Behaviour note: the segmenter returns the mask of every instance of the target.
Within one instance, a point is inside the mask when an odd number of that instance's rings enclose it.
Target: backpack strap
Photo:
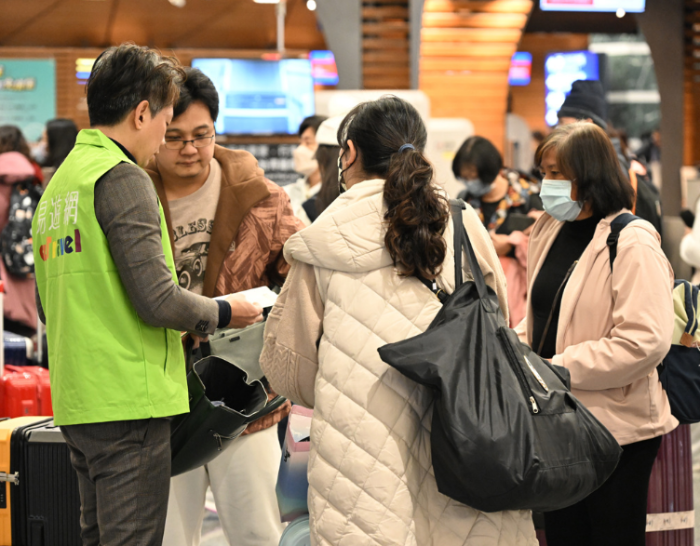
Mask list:
[[[616,217],[611,224],[611,232],[607,240],[607,245],[609,248],[611,273],[613,269],[613,264],[617,255],[617,247],[621,231],[632,222],[641,218],[629,213],[623,213]]]
[[[675,281],[674,288],[674,293],[680,285],[683,285],[684,297],[684,304],[687,320],[685,328],[680,340],[681,345],[688,347],[692,347],[695,335],[698,329],[697,305],[698,297],[698,287],[693,285],[689,282],[681,279]]]

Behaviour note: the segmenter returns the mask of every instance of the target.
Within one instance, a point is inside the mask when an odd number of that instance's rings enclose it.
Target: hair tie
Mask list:
[[[415,150],[415,146],[412,144],[408,143],[403,145],[399,148],[398,153],[400,153],[407,149]]]

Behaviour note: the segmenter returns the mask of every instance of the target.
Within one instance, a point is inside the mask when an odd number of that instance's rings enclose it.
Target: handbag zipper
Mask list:
[[[508,361],[512,368],[520,384],[523,395],[527,398],[530,403],[532,412],[534,414],[538,414],[540,410],[534,397],[534,395],[528,383],[523,370],[519,363],[508,338],[507,335],[503,329],[499,329],[497,334],[501,340],[502,346],[504,347]]]
[[[545,391],[545,392],[549,393],[549,389],[547,385],[541,376],[534,367],[530,361],[527,356],[523,356],[524,359],[530,370]]]

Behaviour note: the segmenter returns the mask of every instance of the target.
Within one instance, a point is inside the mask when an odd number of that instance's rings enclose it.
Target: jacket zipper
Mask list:
[[[531,407],[532,414],[538,414],[540,410],[534,397],[534,395],[528,383],[523,370],[519,363],[508,338],[504,330],[500,329],[498,331],[498,335],[505,350],[507,359],[519,381],[523,395],[529,400]]]

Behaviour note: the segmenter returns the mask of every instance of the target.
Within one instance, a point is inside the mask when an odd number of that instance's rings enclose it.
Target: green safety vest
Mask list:
[[[42,304],[46,317],[52,398],[56,425],[67,425],[164,417],[185,413],[189,410],[184,357],[179,332],[152,326],[142,321],[128,296],[110,251],[107,239],[95,215],[94,190],[96,182],[111,169],[122,162],[132,163],[114,142],[98,130],[90,129],[79,132],[75,147],[54,175],[41,200],[33,219],[32,230],[36,278]],[[162,206],[160,216],[163,250],[166,262],[176,283],[175,266]],[[144,184],[149,182],[144,173]]]

